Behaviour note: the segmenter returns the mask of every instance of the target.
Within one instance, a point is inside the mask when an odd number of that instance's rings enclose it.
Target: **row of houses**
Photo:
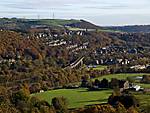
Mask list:
[[[32,35],[37,38],[45,38],[49,37],[50,38],[54,38],[63,37],[68,35],[69,36],[77,35],[82,36],[86,35],[86,32],[88,31],[84,30],[80,29],[82,30],[78,29],[80,30],[71,30],[67,29],[63,30],[56,30],[48,28],[35,29],[35,27],[32,31],[32,29],[30,30]],[[28,38],[30,38],[29,36]]]
[[[139,91],[143,91],[145,89],[143,88],[139,85],[131,83],[128,82],[130,81],[124,81],[123,85],[124,86],[120,87],[120,92],[124,92],[122,91],[127,90]]]
[[[7,63],[11,64],[16,63],[16,60],[14,59],[2,59],[1,61],[0,59],[0,64]]]
[[[105,58],[100,58],[102,59],[96,59],[95,61],[95,65],[111,65],[115,64],[126,65],[130,63],[131,62],[127,59],[121,59],[117,58],[119,59],[115,58],[107,58],[109,59]]]
[[[145,69],[150,65],[133,65],[135,66],[131,66],[130,69],[141,70]]]
[[[57,46],[66,45],[67,43],[68,42],[62,39],[60,40],[54,40],[50,42],[46,42],[46,46],[47,45],[51,47]]]
[[[80,46],[72,50],[72,52],[75,52],[80,50],[87,49],[87,46],[85,45],[81,45],[83,46]]]
[[[65,48],[68,50],[73,49],[78,47],[78,44],[72,44],[74,45],[70,45]]]
[[[72,50],[73,51],[71,52],[76,51],[83,49],[86,49],[89,43],[87,42],[83,43],[82,45],[74,44],[69,45],[65,48],[68,50]]]
[[[131,48],[127,47],[119,46],[110,45],[110,46],[99,48],[96,49],[94,53],[97,54],[103,55],[106,54],[111,54],[116,52],[119,53],[125,53],[132,54],[136,54],[142,51],[144,51],[144,48]]]

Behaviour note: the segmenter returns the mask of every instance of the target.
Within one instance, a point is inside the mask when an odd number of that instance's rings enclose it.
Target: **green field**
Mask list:
[[[101,79],[105,78],[109,80],[111,80],[111,78],[116,78],[121,80],[122,79],[126,79],[128,77],[133,77],[146,75],[150,75],[150,74],[144,73],[131,73],[133,74],[127,73],[122,73],[120,74],[112,74],[99,77],[98,79],[103,80]]]
[[[140,109],[142,109],[148,105],[150,104],[150,92],[149,94],[145,94],[138,92],[134,92],[136,93],[133,93],[135,97],[136,97],[140,104]]]
[[[138,83],[137,84],[144,88],[150,88],[150,84]]]
[[[104,78],[109,79],[107,80],[111,80],[111,78],[124,79],[126,79],[128,77],[133,77],[146,75],[150,75],[150,74],[146,73],[142,73],[130,74],[125,73],[123,74],[113,74],[100,77],[97,79],[102,80]],[[135,97],[139,100],[140,104],[140,109],[144,109],[142,108],[144,107],[149,104],[150,104],[150,94],[144,94],[140,92],[135,92],[133,93]],[[139,85],[143,88],[150,88],[150,84],[145,84],[137,82],[135,83],[133,83]]]
[[[103,70],[107,68],[107,66],[99,65],[94,68],[90,68],[93,70]]]
[[[68,101],[69,108],[73,108],[82,107],[86,105],[96,104],[105,103],[106,103],[108,98],[111,94],[112,92],[111,90],[95,91],[87,91],[87,89],[83,88],[79,88],[81,89],[62,89],[49,91],[41,93],[33,94],[30,96],[35,96],[42,100],[46,100],[47,102],[51,103],[52,98],[57,97],[61,97],[61,96],[65,97]]]
[[[113,32],[117,33],[121,33],[122,31],[117,30],[105,29],[100,29],[97,31],[102,32],[106,32],[115,33]]]
[[[76,20],[72,19],[71,20],[59,19],[41,19],[37,21],[41,24],[42,24],[56,26],[64,26],[66,24],[70,24],[80,22],[80,20]]]
[[[80,31],[78,30],[82,31],[86,29],[72,27],[68,27],[67,29],[73,31]]]
[[[80,22],[80,20],[72,19],[66,20],[68,19],[27,19],[19,18],[21,19],[17,18],[0,18],[0,25],[6,25],[6,27],[8,22],[10,26],[11,24],[13,26],[15,23],[17,27],[18,25],[23,27],[24,26],[29,24],[32,25],[36,25],[34,24],[39,25],[49,25],[55,27],[62,27],[67,24],[70,24]]]
[[[126,79],[128,77],[133,77],[146,75],[150,75],[150,74],[146,73],[135,73],[131,74],[127,73],[123,73],[121,74],[113,74],[107,75],[100,77],[99,77],[96,79],[103,80],[101,79],[105,78],[109,80],[113,79],[111,78],[116,78],[122,80],[122,79]],[[150,88],[150,84],[145,84],[137,82],[135,84],[139,85],[144,88]]]
[[[125,79],[128,77],[134,77],[146,75],[150,75],[150,74],[146,73],[135,73],[131,74],[127,73],[123,73],[121,74],[113,74],[107,75],[93,79],[93,80],[97,79],[102,80],[104,78],[105,78],[110,81],[112,78],[116,78],[120,80]],[[146,88],[150,88],[150,84],[145,84],[138,82],[133,83],[141,86],[141,87]]]
[[[73,108],[82,107],[86,105],[97,104],[103,103],[107,102],[108,97],[111,95],[112,91],[112,90],[93,91],[88,91],[88,90],[84,88],[81,88],[77,89],[61,89],[48,91],[41,93],[33,94],[30,96],[35,96],[42,100],[46,100],[47,102],[51,103],[52,98],[57,97],[61,97],[61,96],[65,97],[68,101],[69,108]],[[113,74],[100,77],[97,79],[102,80],[104,78],[111,80],[111,78],[123,79],[127,79],[125,78],[130,77],[139,76],[148,75],[143,73],[133,74],[129,74],[123,73],[125,74]],[[150,97],[150,95],[144,94],[135,93],[137,97],[142,105],[147,104],[150,100],[149,95]],[[144,88],[150,88],[150,84],[148,84],[134,83],[143,87]]]

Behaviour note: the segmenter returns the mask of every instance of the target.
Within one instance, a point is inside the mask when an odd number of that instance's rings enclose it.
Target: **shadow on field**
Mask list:
[[[109,89],[89,89],[82,91],[77,91],[80,92],[95,92],[98,91],[96,92],[101,91],[109,91]],[[105,92],[108,93],[109,95],[109,92]]]
[[[79,101],[76,103],[81,103],[94,102],[101,102],[99,103],[103,102],[107,102],[109,100],[107,99],[97,99],[99,100],[95,100],[83,101]]]

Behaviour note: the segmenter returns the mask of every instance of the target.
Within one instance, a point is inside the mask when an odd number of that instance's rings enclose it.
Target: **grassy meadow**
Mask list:
[[[56,26],[64,26],[66,24],[70,24],[80,22],[80,20],[76,20],[72,19],[71,20],[59,19],[40,19],[38,22],[42,24]]]
[[[51,102],[52,98],[56,97],[60,97],[62,96],[66,98],[68,102],[69,108],[75,108],[82,107],[86,105],[96,104],[105,103],[106,103],[108,98],[111,94],[112,92],[111,90],[95,91],[89,91],[85,88],[80,88],[78,89],[61,89],[49,91],[41,93],[33,94],[30,96],[35,96],[42,100],[45,100],[51,104]]]
[[[42,100],[46,100],[47,102],[51,104],[51,102],[52,98],[57,97],[61,97],[61,96],[65,97],[68,101],[69,108],[75,108],[82,107],[86,105],[98,104],[102,103],[106,103],[109,96],[111,95],[112,91],[112,90],[93,91],[89,91],[85,88],[81,88],[77,89],[64,89],[52,90],[41,93],[32,94],[31,96],[35,96]],[[133,77],[146,75],[148,75],[144,73],[132,74],[122,73],[124,74],[114,74],[103,76],[96,79],[102,80],[104,78],[111,80],[111,78],[124,79],[126,79],[128,77]],[[143,106],[150,102],[150,95],[138,93],[135,93],[135,95],[139,100],[142,105]],[[143,87],[144,88],[150,88],[150,84],[148,84],[134,83]]]
[[[103,80],[101,79],[105,78],[109,80],[113,79],[111,78],[116,78],[121,80],[122,79],[126,79],[128,77],[134,77],[138,76],[149,75],[146,73],[123,73],[119,74],[114,74],[106,75],[98,78],[96,79]]]
[[[113,79],[111,78],[116,78],[122,80],[122,79],[126,79],[128,77],[134,77],[146,75],[150,75],[150,74],[146,73],[131,73],[133,74],[129,73],[123,73],[119,74],[114,74],[106,75],[101,77],[95,78],[101,80],[104,78],[108,79],[109,80]],[[141,87],[146,88],[150,88],[150,84],[145,84],[138,82],[133,83],[141,86]]]
[[[103,70],[107,68],[107,66],[99,65],[98,65],[94,68],[90,68],[93,70]]]

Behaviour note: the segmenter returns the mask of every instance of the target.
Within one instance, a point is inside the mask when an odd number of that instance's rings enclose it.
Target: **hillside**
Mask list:
[[[132,26],[116,26],[104,27],[104,28],[112,30],[125,32],[134,33],[140,33],[138,32],[143,33],[150,33],[150,25],[136,25]]]
[[[58,29],[66,27],[74,28],[85,29],[95,29],[106,32],[120,32],[137,33],[149,33],[150,31],[150,25],[144,25],[126,26],[111,26],[107,27],[103,26],[99,26],[85,20],[81,20],[71,19],[70,20],[64,19],[32,19],[14,18],[0,18],[0,29],[10,30],[17,31],[25,32],[29,30],[28,29],[35,27],[41,27],[43,28],[50,27]]]
[[[100,27],[89,22],[84,20],[80,20],[80,22],[77,22],[69,24],[65,24],[65,26],[67,26],[75,28],[80,28],[93,29],[100,29]]]
[[[102,29],[102,28],[89,22],[84,20],[80,20],[70,19],[71,20],[63,19],[28,19],[12,18],[0,18],[0,29],[10,30],[17,31],[25,32],[29,30],[31,28],[45,28],[49,27],[59,29],[63,29],[65,27],[75,28],[90,29]]]
[[[72,35],[73,37],[68,36],[62,37],[62,36],[58,38],[60,38],[66,42],[66,44],[61,46],[52,47],[48,45],[47,44],[48,41],[49,43],[56,40],[57,39],[51,39],[51,38],[48,40],[44,38],[37,38],[36,34],[35,32],[35,36],[28,34],[29,36],[19,34],[19,33],[11,31],[0,31],[0,57],[4,58],[5,59],[6,57],[15,59],[17,55],[18,55],[24,59],[25,58],[32,57],[29,59],[37,59],[49,57],[53,57],[54,59],[58,58],[59,61],[59,56],[61,60],[62,59],[68,60],[67,62],[74,58],[72,57],[77,53],[71,52],[72,51],[67,49],[70,45],[74,45],[76,44],[79,46],[76,48],[82,47],[84,43],[88,43],[88,49],[83,49],[83,51],[88,53],[92,50],[98,47],[102,47],[108,45],[109,45],[112,43],[120,44],[124,43],[123,41],[119,40],[114,40],[108,37],[106,33],[100,33],[102,32],[96,33],[88,33],[82,36],[78,35]],[[79,54],[78,52],[77,58],[85,54],[87,54],[86,53],[82,53],[82,49],[81,51],[78,50]],[[59,30],[56,32],[60,35],[61,35]]]
[[[88,56],[92,59],[85,58],[86,64],[90,64],[91,63],[96,59],[102,59],[112,58],[126,56],[131,53],[130,52],[130,51],[139,52],[139,57],[140,55],[144,56],[143,51],[144,53],[148,52],[149,54],[150,38],[149,33],[131,33],[133,34],[127,33],[119,33],[95,32],[97,31],[90,32],[86,31],[88,32],[83,31],[81,36],[77,31],[71,31],[64,35],[65,31],[58,30],[54,32],[52,29],[51,32],[47,32],[49,33],[43,31],[43,36],[47,35],[47,37],[40,37],[41,35],[41,30],[39,33],[35,31],[27,34],[22,35],[16,32],[6,31],[1,31],[0,34],[0,57],[4,58],[5,59],[6,57],[15,59],[17,55],[24,59],[33,59],[31,60],[39,59],[52,58],[56,64],[60,66],[64,66],[77,59],[82,56]],[[95,55],[103,53],[109,53],[108,55],[106,54],[100,55],[100,58],[94,57]],[[122,54],[122,51],[126,52],[128,54]],[[53,36],[53,32],[55,36],[57,33],[57,37]],[[103,50],[104,47],[107,50]],[[72,34],[69,33],[71,32]],[[107,52],[104,51],[109,51]]]
[[[7,31],[0,31],[0,57],[5,59],[6,58],[12,58],[14,59],[18,57],[16,56],[20,56],[26,58],[24,57],[30,56],[34,59],[38,59],[40,58],[42,53],[41,52],[40,46],[41,48],[42,46],[42,42],[39,40],[33,39],[35,38],[28,40],[30,39],[27,39],[22,36],[18,33],[11,31],[13,32]]]
[[[70,24],[78,22],[80,22],[80,20],[76,20],[72,19],[71,20],[59,19],[29,19],[13,18],[0,18],[0,29],[12,30],[19,31],[25,31],[32,27],[36,26],[43,27],[49,27],[47,26],[52,27],[62,27],[66,24]]]

